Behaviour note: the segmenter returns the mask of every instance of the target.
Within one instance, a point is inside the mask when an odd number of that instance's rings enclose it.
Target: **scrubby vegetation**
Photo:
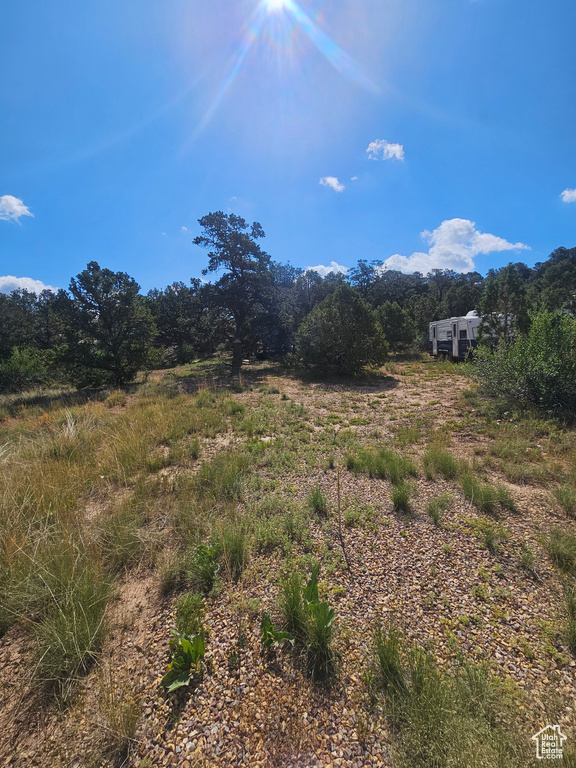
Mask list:
[[[0,762],[21,743],[21,754],[39,754],[39,764],[81,764],[87,751],[99,766],[161,764],[168,756],[198,750],[219,766],[306,762],[312,753],[331,760],[332,742],[322,742],[323,729],[339,733],[342,765],[530,765],[533,734],[550,720],[574,738],[570,709],[573,699],[575,536],[572,496],[576,442],[572,426],[531,413],[506,415],[471,381],[466,370],[415,356],[395,358],[365,380],[301,381],[277,364],[250,364],[239,381],[217,356],[111,391],[39,390],[1,399],[0,448],[0,683],[9,694],[0,702]],[[402,619],[403,631],[393,629],[392,616]]]

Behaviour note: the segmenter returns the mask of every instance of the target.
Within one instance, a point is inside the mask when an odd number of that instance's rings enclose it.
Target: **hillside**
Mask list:
[[[424,766],[415,745],[426,729],[395,720],[373,651],[375,627],[399,627],[403,652],[415,643],[435,658],[438,680],[448,680],[464,662],[475,662],[499,682],[497,714],[477,728],[487,728],[483,754],[463,766],[531,765],[535,754],[531,736],[548,723],[558,723],[574,750],[575,659],[569,647],[567,597],[576,567],[575,431],[544,420],[495,418],[462,367],[415,356],[394,360],[369,379],[353,382],[302,381],[271,365],[246,366],[241,386],[226,379],[224,365],[213,361],[153,373],[146,382],[109,393],[46,392],[6,398],[0,404],[1,550],[0,653],[0,763],[12,766],[105,766],[123,763],[140,768],[160,766]],[[283,648],[267,654],[258,631],[263,611],[281,626],[281,579],[297,572],[304,583],[319,562],[319,596],[335,608],[333,673],[327,682],[310,680],[302,655]],[[196,547],[214,544],[218,570],[204,597],[205,672],[189,686],[169,695],[159,686],[170,659],[168,646],[181,594],[201,591]],[[79,623],[97,603],[102,612],[81,655],[75,630],[59,619],[73,612]]]

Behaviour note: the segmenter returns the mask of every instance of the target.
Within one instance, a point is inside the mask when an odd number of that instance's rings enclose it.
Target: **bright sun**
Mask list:
[[[264,4],[268,13],[272,13],[281,11],[285,7],[289,4],[290,0],[264,0]]]

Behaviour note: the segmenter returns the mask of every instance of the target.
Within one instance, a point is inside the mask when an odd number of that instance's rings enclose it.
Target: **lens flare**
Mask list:
[[[289,0],[264,0],[264,7],[268,13],[276,13],[284,9],[289,4]]]
[[[260,37],[267,20],[273,15],[279,18],[280,23],[290,24],[303,32],[336,70],[351,81],[372,92],[379,92],[379,88],[370,78],[357,61],[332,40],[302,8],[295,0],[261,0],[246,23],[246,31],[242,42],[231,63],[229,70],[212,103],[200,123],[195,134],[203,130],[217,110],[243,65],[250,50]],[[279,15],[282,11],[284,19]],[[290,55],[290,51],[286,51],[286,55]]]

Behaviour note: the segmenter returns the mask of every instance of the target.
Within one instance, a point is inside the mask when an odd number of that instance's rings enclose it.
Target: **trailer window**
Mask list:
[[[452,332],[448,330],[446,336],[447,340],[451,340],[452,338]]]
[[[433,326],[433,338],[436,338],[436,326]]]
[[[459,331],[459,338],[462,339],[467,339],[467,330],[465,329]]]

